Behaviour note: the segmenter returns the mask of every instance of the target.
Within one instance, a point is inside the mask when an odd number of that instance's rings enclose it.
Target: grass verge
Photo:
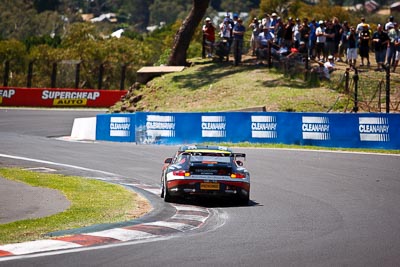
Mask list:
[[[130,220],[137,218],[149,211],[150,205],[141,197],[135,193],[126,189],[122,186],[95,180],[57,174],[49,174],[39,173],[13,168],[0,168],[0,176],[7,179],[28,184],[32,186],[44,187],[59,190],[71,203],[71,207],[63,212],[46,217],[35,219],[23,220],[0,225],[0,244],[22,242],[32,240],[43,239],[46,233],[82,227],[97,224],[118,222]]]

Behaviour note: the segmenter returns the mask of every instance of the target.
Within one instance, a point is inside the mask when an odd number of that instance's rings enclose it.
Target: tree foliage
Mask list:
[[[276,12],[285,19],[287,16],[326,19],[337,17],[342,21],[347,19],[353,25],[360,16],[355,16],[337,6],[332,6],[328,0],[322,0],[318,6],[308,6],[301,0],[284,1],[280,0],[247,0],[243,1],[225,0],[173,0],[169,1],[155,0],[55,0],[2,0],[0,7],[0,81],[4,72],[4,62],[11,61],[11,71],[10,84],[24,87],[27,77],[22,75],[30,62],[34,62],[34,86],[49,86],[49,79],[52,69],[52,63],[57,62],[66,66],[72,62],[81,62],[81,88],[96,88],[98,72],[101,64],[106,70],[102,88],[117,88],[119,72],[123,66],[128,66],[128,84],[135,82],[135,71],[143,65],[163,64],[176,65],[185,65],[188,58],[200,55],[202,38],[201,29],[201,22],[205,15],[212,16],[218,11],[237,12],[248,12],[252,15]],[[109,12],[115,12],[120,23],[92,23],[82,22],[81,13],[91,13],[98,15]],[[152,32],[145,32],[146,26],[153,24],[159,25],[162,21],[167,22],[165,26]],[[113,32],[121,28],[125,30],[121,39],[107,37]]]

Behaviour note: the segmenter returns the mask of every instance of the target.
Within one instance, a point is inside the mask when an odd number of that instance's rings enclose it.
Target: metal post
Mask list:
[[[8,82],[10,69],[10,61],[8,60],[5,61],[4,73],[3,86],[6,87],[8,86]]]
[[[76,64],[75,79],[75,88],[77,89],[79,88],[80,78],[80,63],[78,63]]]
[[[51,88],[55,88],[56,87],[57,71],[57,64],[55,61],[52,66],[51,82]]]
[[[120,90],[124,90],[125,84],[124,86],[125,82],[126,74],[127,65],[125,63],[123,66],[122,64],[121,74],[120,89]]]
[[[354,105],[353,110],[356,114],[358,111],[358,81],[359,79],[358,72],[357,68],[354,67],[354,69],[355,73],[353,77],[354,83]]]
[[[390,111],[390,67],[386,68],[386,113],[389,113]]]
[[[304,57],[305,68],[304,77],[304,81],[307,81],[309,77],[309,71],[310,73],[309,66],[309,60],[307,55],[305,56]]]
[[[349,80],[350,76],[349,74],[350,68],[346,68],[345,75],[345,94],[349,94]]]
[[[32,87],[33,70],[33,61],[30,61],[28,65],[27,83],[27,87],[30,88]]]

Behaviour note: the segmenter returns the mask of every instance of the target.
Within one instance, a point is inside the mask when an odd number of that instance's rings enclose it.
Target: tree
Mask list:
[[[189,14],[183,22],[180,28],[176,34],[170,56],[168,61],[168,65],[173,66],[183,66],[187,65],[187,51],[188,47],[197,27],[202,20],[206,12],[210,2],[210,0],[193,0],[193,5]]]

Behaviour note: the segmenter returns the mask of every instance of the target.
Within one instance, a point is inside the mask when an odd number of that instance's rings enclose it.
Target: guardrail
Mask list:
[[[191,143],[214,142],[224,142],[275,143],[332,147],[400,149],[400,114],[365,113],[360,114],[295,113],[273,112],[226,112],[204,113],[155,113],[139,112],[132,114],[103,114],[96,117],[96,140],[124,142],[135,142],[139,144],[164,144],[169,145]]]

